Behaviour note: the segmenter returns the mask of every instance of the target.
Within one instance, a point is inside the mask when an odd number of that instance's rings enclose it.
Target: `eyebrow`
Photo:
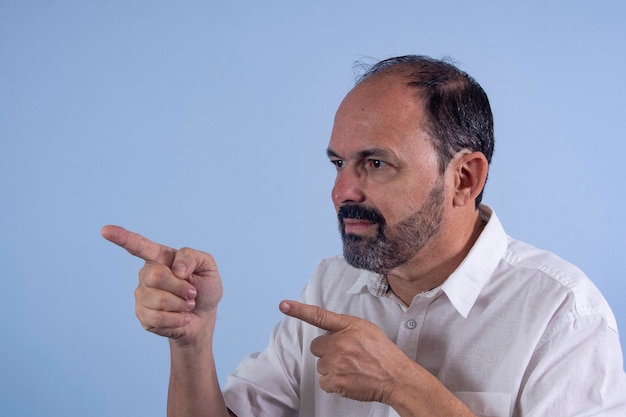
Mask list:
[[[332,157],[339,158],[341,157],[335,152],[329,148],[328,148],[326,152],[326,153],[329,158],[334,158]]]
[[[395,159],[394,154],[388,150],[381,148],[371,148],[365,149],[360,151],[355,154],[359,159],[363,159],[371,157],[379,157],[387,159]],[[344,158],[328,147],[327,152],[327,156],[330,158],[337,158],[344,159]]]

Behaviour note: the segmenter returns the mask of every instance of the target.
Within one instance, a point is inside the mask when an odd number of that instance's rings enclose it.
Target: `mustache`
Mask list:
[[[342,226],[344,224],[343,219],[348,218],[352,219],[365,220],[373,222],[383,226],[387,223],[381,213],[377,210],[373,208],[369,208],[358,205],[354,205],[349,205],[343,206],[339,208],[337,216],[340,223]]]

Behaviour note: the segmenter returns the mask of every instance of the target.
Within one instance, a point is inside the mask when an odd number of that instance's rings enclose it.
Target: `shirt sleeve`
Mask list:
[[[273,330],[267,347],[264,351],[247,356],[228,377],[224,390],[224,396],[227,407],[239,417],[255,416],[262,417],[288,417],[297,416],[299,405],[299,385],[301,369],[302,343],[301,330],[298,321],[290,318],[284,318]]]
[[[534,417],[565,417],[588,416],[621,417],[626,416],[626,376],[624,372],[622,354],[618,334],[604,314],[591,314],[577,317],[564,324],[541,344],[534,354],[523,381],[523,388],[516,406],[514,416]]]

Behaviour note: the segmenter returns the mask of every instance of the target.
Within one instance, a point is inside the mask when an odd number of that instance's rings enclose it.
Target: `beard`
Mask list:
[[[339,228],[342,236],[344,257],[349,264],[357,268],[385,274],[409,261],[418,253],[439,230],[442,222],[443,212],[444,186],[443,180],[441,177],[430,192],[426,200],[420,208],[394,226],[388,226],[383,216],[377,209],[364,207],[358,204],[343,206],[338,211]],[[345,233],[343,218],[363,219],[377,224],[377,235],[373,237],[367,237]]]

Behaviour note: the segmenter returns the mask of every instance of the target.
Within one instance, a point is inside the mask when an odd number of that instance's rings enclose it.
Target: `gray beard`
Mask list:
[[[357,268],[385,274],[406,263],[418,253],[439,230],[442,222],[444,189],[443,179],[441,177],[429,194],[428,198],[418,210],[394,226],[387,226],[384,222],[377,222],[378,228],[376,237],[364,237],[345,233],[340,220],[340,225],[343,243],[343,251],[344,257],[349,264]]]

